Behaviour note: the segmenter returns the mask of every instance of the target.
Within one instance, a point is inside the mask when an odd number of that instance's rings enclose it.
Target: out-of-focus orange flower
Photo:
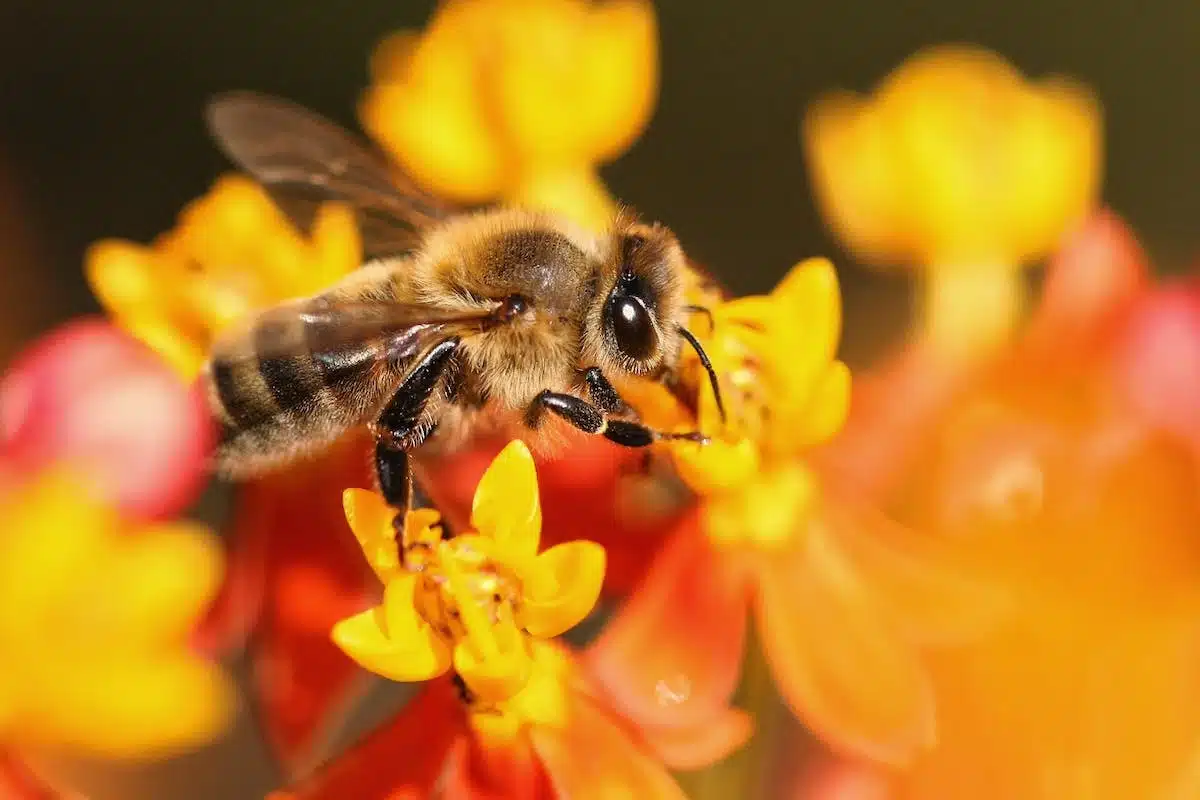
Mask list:
[[[1054,249],[1065,231],[1082,220],[1095,204],[1100,181],[1101,115],[1097,103],[1085,87],[1058,77],[1031,84],[999,56],[975,47],[943,46],[922,51],[897,68],[869,99],[846,93],[832,94],[814,105],[805,119],[804,136],[816,194],[826,219],[843,240],[866,260],[878,264],[909,263],[925,271],[925,331],[941,346],[968,353],[1001,340],[1012,328],[1021,304],[1020,266]]]
[[[231,718],[233,690],[218,667],[188,651],[191,627],[215,591],[222,572],[218,543],[207,532],[188,523],[162,523],[146,529],[133,529],[106,505],[91,498],[87,483],[70,472],[55,468],[6,493],[0,512],[0,653],[0,736],[17,748],[75,751],[120,758],[153,756],[204,743],[219,734]]]
[[[649,120],[657,93],[657,38],[653,8],[645,0],[453,0],[441,4],[424,34],[401,32],[383,42],[372,61],[373,83],[361,106],[364,127],[426,188],[467,203],[499,199],[512,204],[549,209],[572,217],[582,224],[602,228],[611,221],[615,208],[596,172],[596,165],[614,158],[628,147]]]
[[[197,374],[215,336],[247,313],[290,298],[315,294],[362,264],[357,224],[348,208],[332,203],[320,207],[308,237],[295,229],[262,188],[243,176],[231,175],[219,179],[210,191],[182,211],[176,227],[148,246],[120,240],[98,241],[87,254],[86,275],[98,299],[120,325],[161,353],[186,378]]]
[[[829,261],[815,259],[799,264],[771,295],[710,304],[711,327],[698,318],[696,328],[721,382],[727,418],[724,424],[697,360],[683,376],[684,392],[695,394],[695,412],[665,392],[642,386],[635,405],[657,423],[712,432],[713,442],[703,447],[685,443],[669,444],[678,474],[698,498],[695,511],[678,527],[651,567],[645,582],[602,633],[591,667],[624,714],[645,720],[668,714],[698,721],[726,704],[737,683],[748,608],[754,608],[777,686],[796,713],[829,742],[852,752],[887,761],[904,761],[934,740],[933,709],[928,685],[913,642],[966,635],[998,609],[999,599],[957,574],[929,542],[825,491],[805,459],[806,451],[840,429],[849,400],[849,372],[835,357],[840,329],[840,307],[836,276]]]
[[[953,391],[925,409],[912,432],[897,437],[879,424],[876,432],[904,443],[885,466],[894,473],[876,499],[901,513],[901,520],[954,547],[971,572],[1004,589],[1009,611],[999,623],[962,648],[932,654],[927,663],[939,708],[940,741],[905,769],[885,772],[890,796],[927,800],[946,798],[1107,798],[1196,796],[1195,743],[1200,729],[1194,668],[1199,651],[1200,553],[1193,536],[1200,513],[1195,490],[1200,461],[1186,429],[1177,425],[1187,375],[1152,367],[1164,339],[1144,336],[1148,328],[1180,331],[1181,320],[1193,318],[1178,288],[1147,287],[1144,264],[1131,235],[1114,216],[1107,214],[1091,222],[1052,266],[1044,299],[1026,335],[1010,351],[973,370]],[[1184,362],[1196,345],[1177,338],[1171,349]],[[1130,372],[1131,362],[1148,368]]]

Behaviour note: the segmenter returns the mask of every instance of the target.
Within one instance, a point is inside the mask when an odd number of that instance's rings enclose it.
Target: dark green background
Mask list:
[[[617,195],[675,228],[690,250],[738,291],[765,290],[796,260],[814,254],[832,255],[842,268],[847,310],[846,337],[849,354],[860,357],[880,344],[879,331],[898,331],[904,320],[907,281],[857,270],[828,237],[811,203],[798,136],[801,109],[825,88],[866,89],[920,45],[967,40],[995,48],[1028,73],[1066,72],[1091,83],[1105,103],[1107,144],[1105,198],[1134,223],[1162,267],[1180,270],[1196,253],[1200,202],[1200,1],[1164,0],[1138,5],[1128,0],[1007,0],[1003,2],[731,2],[668,0],[659,4],[663,79],[659,108],[647,133],[623,159],[603,171]],[[265,0],[0,0],[0,177],[13,179],[0,201],[0,240],[28,234],[28,250],[17,255],[10,245],[0,266],[0,311],[8,327],[29,334],[70,314],[96,309],[79,274],[84,247],[108,235],[144,240],[171,226],[179,206],[205,191],[224,163],[205,138],[199,113],[207,96],[222,89],[249,88],[284,94],[350,125],[371,45],[391,28],[421,25],[433,3],[378,0],[332,2]],[[271,779],[246,734],[215,757],[188,760],[186,788],[143,795],[174,800],[257,797]],[[239,752],[237,775],[223,768]],[[13,347],[0,341],[0,360]]]
[[[907,281],[857,271],[832,242],[812,207],[798,135],[800,110],[823,90],[834,87],[866,89],[921,45],[952,40],[974,41],[998,50],[1030,75],[1067,72],[1091,83],[1105,102],[1108,147],[1104,198],[1132,220],[1164,267],[1179,268],[1196,250],[1200,165],[1200,4],[1194,0],[1159,0],[1139,5],[1123,0],[1011,0],[995,2],[731,2],[668,0],[660,4],[663,79],[660,105],[649,130],[628,154],[604,171],[616,195],[676,228],[689,248],[739,291],[766,289],[794,261],[812,254],[832,255],[843,269],[847,304],[847,341],[853,354],[862,353],[881,327],[894,330],[901,324]],[[198,111],[214,91],[242,87],[285,94],[351,125],[370,47],[393,27],[421,25],[433,3],[402,0],[335,2],[260,0],[161,1],[139,0],[5,0],[0,9],[0,158],[6,158],[36,232],[40,289],[61,297],[28,324],[42,327],[60,314],[93,308],[78,272],[86,244],[105,235],[145,240],[171,225],[178,207],[206,189],[224,164],[205,138]],[[16,314],[16,275],[23,263],[3,263],[5,309]]]

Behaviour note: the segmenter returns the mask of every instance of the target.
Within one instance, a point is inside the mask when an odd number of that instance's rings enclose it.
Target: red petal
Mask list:
[[[575,694],[570,703],[568,720],[564,728],[532,727],[530,738],[558,797],[580,800],[609,800],[613,798],[636,798],[640,800],[685,800],[685,796],[664,766],[637,746],[626,731],[604,712],[584,697]]]
[[[181,511],[194,500],[207,479],[206,456],[214,438],[205,402],[197,389],[189,389],[157,355],[104,320],[88,318],[66,324],[39,340],[16,359],[0,385],[0,438],[6,458],[26,469],[37,469],[52,462],[70,459],[89,467],[100,488],[129,515],[142,518],[166,517]]]
[[[265,582],[260,625],[250,646],[258,702],[262,705],[268,733],[281,758],[289,764],[306,757],[313,733],[365,674],[331,642],[329,631],[338,620],[359,612],[375,599],[380,589],[345,521],[342,503],[343,489],[371,485],[366,468],[369,460],[359,439],[346,442],[319,460],[264,479],[248,491],[238,512],[250,521],[237,527],[243,535],[248,529],[265,538],[263,571]]]
[[[458,739],[466,734],[461,708],[449,679],[439,679],[425,685],[396,718],[320,770],[311,778],[290,789],[287,794],[298,800],[397,800],[429,797],[446,767],[446,759]]]
[[[647,746],[667,766],[674,770],[688,771],[702,769],[722,760],[743,746],[754,732],[754,716],[739,709],[723,709],[705,721],[686,725],[672,726],[643,725],[641,729],[642,736]]]
[[[64,796],[52,789],[31,772],[17,758],[0,750],[0,800],[68,800]]]
[[[694,519],[675,534],[654,561],[642,585],[631,596],[584,655],[585,667],[611,706],[638,725],[680,725],[708,720],[727,706],[736,687],[741,668],[747,615],[747,585],[739,572],[729,567],[697,528]]]
[[[831,537],[814,530],[796,557],[764,559],[760,568],[758,612],[764,651],[780,692],[798,716],[826,742],[853,755],[889,763],[903,763],[934,740],[933,692],[916,654],[900,639],[873,597]]]
[[[439,796],[445,800],[511,800],[516,797],[525,800],[552,800],[554,795],[545,773],[526,740],[522,739],[513,746],[496,751],[488,751],[474,737],[463,737],[457,741],[447,761],[442,792]]]

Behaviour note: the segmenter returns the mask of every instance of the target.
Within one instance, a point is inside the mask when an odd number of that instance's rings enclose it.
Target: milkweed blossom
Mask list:
[[[907,522],[951,543],[983,574],[1007,589],[1011,611],[999,625],[962,647],[929,660],[943,739],[908,768],[892,771],[863,766],[861,782],[881,797],[1053,797],[1066,798],[1193,797],[1198,792],[1193,749],[1200,727],[1194,678],[1197,635],[1196,469],[1200,461],[1180,400],[1200,389],[1194,366],[1200,341],[1185,332],[1194,330],[1196,290],[1187,281],[1155,286],[1132,233],[1110,212],[1089,221],[1052,262],[1041,302],[1017,344],[975,370],[915,422],[917,430],[887,465],[897,478],[883,482],[880,502],[899,510]],[[838,798],[833,782],[807,796]],[[1185,369],[1162,369],[1164,359]]]
[[[944,351],[965,354],[995,346],[1012,329],[1023,302],[1018,268],[1055,250],[1062,236],[1081,221],[1096,203],[1100,178],[1102,125],[1099,106],[1090,91],[1077,82],[1058,77],[1027,82],[1011,64],[992,52],[977,47],[943,45],[918,52],[892,72],[869,98],[836,92],[817,101],[807,112],[803,133],[816,196],[824,216],[845,244],[867,261],[881,266],[908,265],[923,272],[923,330]]]
[[[604,549],[589,541],[568,542],[537,552],[542,520],[533,457],[519,440],[502,450],[485,473],[475,492],[470,529],[446,539],[438,528],[440,514],[427,509],[408,512],[398,542],[391,511],[375,493],[351,489],[345,496],[346,516],[368,560],[385,587],[382,604],[338,623],[332,634],[339,647],[370,671],[397,681],[434,681],[398,720],[295,790],[302,798],[391,797],[406,791],[424,793],[439,780],[444,790],[479,792],[486,786],[502,789],[507,796],[635,797],[683,797],[655,754],[680,764],[690,737],[711,760],[720,757],[750,732],[743,720],[739,736],[706,748],[707,732],[659,729],[635,737],[566,647],[547,641],[587,617],[599,597],[604,569]]]
[[[453,0],[441,4],[424,33],[402,31],[383,41],[372,60],[373,83],[360,105],[364,126],[424,187],[465,203],[501,200],[512,204],[552,210],[596,228],[605,228],[617,209],[596,172],[596,165],[614,159],[631,144],[649,120],[657,95],[657,35],[653,7],[642,0]]]
[[[696,296],[707,308],[700,335],[724,391],[725,420],[696,357],[690,374],[695,410],[651,386],[639,407],[661,424],[718,431],[710,445],[669,444],[675,469],[698,499],[695,512],[664,547],[643,583],[600,636],[605,646],[596,669],[612,692],[630,707],[659,708],[686,715],[726,701],[737,684],[748,609],[755,612],[765,654],[780,692],[797,714],[825,739],[849,751],[888,761],[904,761],[935,740],[932,696],[914,644],[922,639],[965,635],[997,612],[1002,600],[955,573],[953,562],[940,562],[936,549],[904,530],[825,492],[803,454],[838,431],[845,417],[850,391],[849,370],[834,358],[840,331],[840,306],[836,274],[827,259],[799,263],[770,295],[721,301]],[[679,697],[664,705],[661,693],[673,688]]]

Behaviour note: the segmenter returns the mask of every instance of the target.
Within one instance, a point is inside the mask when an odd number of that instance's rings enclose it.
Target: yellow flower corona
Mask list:
[[[535,640],[556,637],[581,621],[595,607],[605,572],[605,550],[594,542],[566,542],[539,553],[541,511],[533,459],[525,445],[515,440],[498,455],[481,480],[475,494],[470,531],[443,540],[437,511],[423,509],[408,513],[400,543],[395,540],[394,513],[376,493],[351,489],[345,493],[346,516],[367,558],[385,586],[382,604],[337,624],[332,635],[338,646],[364,668],[395,681],[424,681],[454,670],[470,692],[472,707],[491,719],[528,690],[539,658]]]
[[[169,523],[131,531],[108,508],[85,497],[86,481],[77,481],[68,473],[54,472],[10,493],[0,505],[0,714],[0,740],[19,749],[80,753],[115,758],[158,757],[205,743],[219,735],[232,718],[234,688],[220,669],[189,650],[189,634],[215,593],[223,572],[219,543],[206,531],[190,523]]]
[[[298,232],[261,186],[242,176],[232,175],[219,179],[209,192],[181,211],[176,227],[149,246],[118,240],[98,241],[87,253],[86,274],[94,293],[116,322],[163,355],[185,378],[196,375],[215,336],[250,312],[284,300],[317,293],[361,265],[362,248],[352,211],[333,202],[320,207],[308,236]]]
[[[1102,121],[1098,103],[1084,86],[1058,77],[1031,83],[998,55],[972,46],[941,46],[922,51],[897,68],[870,98],[836,92],[815,103],[807,115],[803,131],[816,198],[826,219],[844,242],[868,262],[881,265],[905,263],[927,271],[926,328],[939,343],[970,347],[1005,336],[1022,304],[1018,267],[1047,253],[1096,204],[1101,173]]]
[[[364,127],[424,186],[447,197],[470,203],[497,200],[564,213],[582,224],[603,229],[616,210],[595,168],[623,152],[646,125],[654,107],[658,90],[657,33],[653,9],[647,0],[451,0],[442,4],[423,35],[403,31],[382,42],[372,61],[373,83],[360,106]]]

